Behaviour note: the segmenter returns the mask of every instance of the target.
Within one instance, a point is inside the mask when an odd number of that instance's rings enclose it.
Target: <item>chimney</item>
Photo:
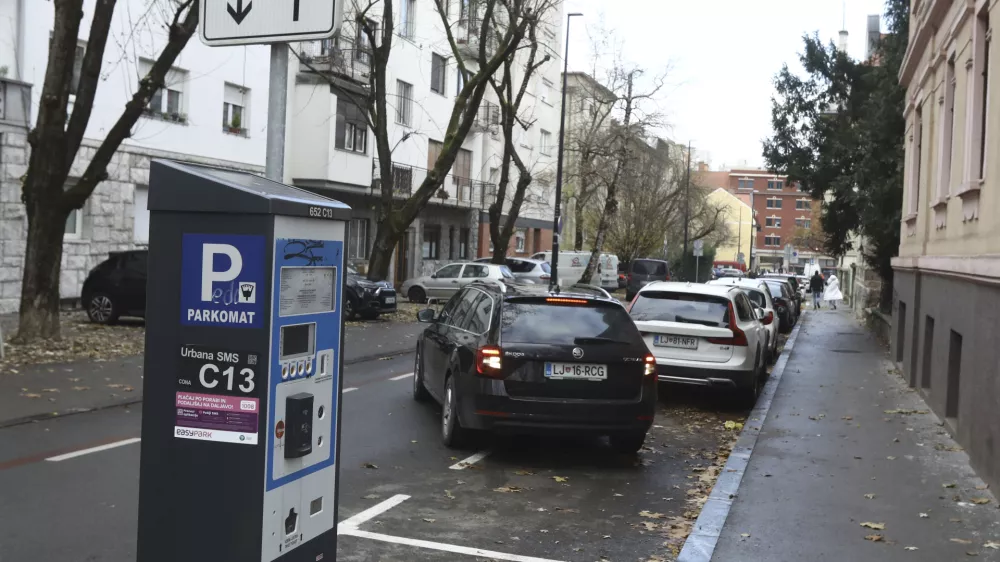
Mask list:
[[[705,162],[700,160],[697,164],[697,171],[700,172],[708,172],[709,170],[709,165]]]

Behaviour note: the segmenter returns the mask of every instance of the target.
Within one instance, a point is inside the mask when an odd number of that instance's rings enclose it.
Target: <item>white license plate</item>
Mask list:
[[[396,302],[396,298],[394,297],[385,297],[384,301],[386,305],[387,304],[395,304]]]
[[[693,337],[670,335],[654,335],[654,345],[664,347],[669,347],[687,349],[697,349],[698,345],[698,339]]]
[[[545,365],[545,377],[552,379],[566,379],[589,380],[599,381],[607,378],[607,365],[570,363],[551,363],[547,362]]]

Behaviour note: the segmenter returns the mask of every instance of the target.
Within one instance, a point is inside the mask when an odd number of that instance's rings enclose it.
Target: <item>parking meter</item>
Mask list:
[[[155,160],[151,163],[149,195],[150,225],[137,559],[141,562],[330,561],[336,560],[336,522],[343,331],[342,314],[345,235],[351,209],[342,203],[247,173]]]

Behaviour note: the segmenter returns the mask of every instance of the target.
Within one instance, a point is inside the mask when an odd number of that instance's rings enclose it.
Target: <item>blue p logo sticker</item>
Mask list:
[[[262,327],[263,301],[257,302],[258,287],[264,287],[264,236],[236,235],[185,234],[183,239],[181,309],[181,324],[209,326],[244,327]]]

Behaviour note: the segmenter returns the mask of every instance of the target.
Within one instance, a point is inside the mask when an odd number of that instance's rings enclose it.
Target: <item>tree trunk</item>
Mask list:
[[[382,219],[376,233],[368,268],[367,279],[375,281],[387,280],[394,251],[403,233],[392,226],[391,219]]]
[[[584,208],[579,198],[577,198],[577,203],[574,210],[574,224],[575,230],[574,251],[582,251],[584,244],[584,231],[583,227],[584,213]]]
[[[60,301],[59,287],[64,230],[69,211],[57,205],[30,205],[28,213],[28,227],[20,306],[18,340],[27,341],[39,338],[60,339],[59,305]]]

